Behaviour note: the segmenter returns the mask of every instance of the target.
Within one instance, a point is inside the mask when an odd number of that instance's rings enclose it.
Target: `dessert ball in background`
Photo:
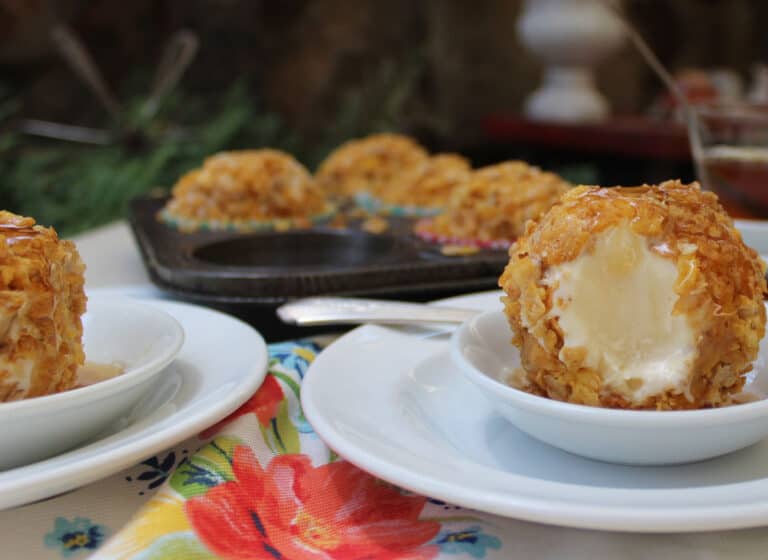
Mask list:
[[[370,194],[374,202],[375,208],[385,213],[415,216],[433,215],[443,211],[454,192],[472,176],[471,166],[468,160],[460,155],[446,153],[433,156],[419,163],[406,168],[392,178],[388,183],[380,185],[376,190],[376,194]],[[363,202],[362,207],[368,206]]]
[[[528,225],[525,234],[509,249],[510,260],[500,279],[506,313],[514,334],[513,343],[521,350],[523,388],[554,399],[593,406],[639,409],[689,409],[725,405],[741,390],[765,331],[765,265],[754,250],[746,246],[714,194],[700,191],[698,185],[669,181],[659,185],[630,188],[575,187],[544,215]]]
[[[435,242],[505,247],[524,232],[525,223],[550,208],[571,185],[554,173],[545,172],[522,161],[510,161],[478,169],[453,192],[444,212],[435,218],[422,221],[415,226],[416,234]]]
[[[81,317],[87,307],[84,290],[84,266],[73,242],[60,240],[53,229],[35,225],[34,219],[15,215],[5,211],[0,212],[0,402],[17,400],[65,391],[75,386],[78,368],[84,363]]]
[[[296,227],[307,226],[332,214],[333,208],[306,168],[291,156],[278,150],[264,149],[224,152],[207,158],[202,167],[186,174],[173,186],[172,197],[159,215],[162,220],[184,231],[211,230],[233,230],[248,231],[278,227]]]
[[[315,175],[318,183],[325,192],[334,197],[348,197],[364,190],[378,196],[379,190],[385,188],[393,178],[404,170],[424,162],[428,159],[428,152],[414,140],[404,135],[384,133],[346,142],[335,150],[322,162]]]

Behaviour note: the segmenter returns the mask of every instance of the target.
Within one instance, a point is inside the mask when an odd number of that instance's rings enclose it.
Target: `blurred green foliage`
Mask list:
[[[383,64],[369,82],[343,96],[336,117],[319,138],[309,142],[285,124],[279,115],[260,106],[244,81],[237,83],[217,99],[177,91],[165,101],[155,115],[148,119],[142,109],[144,98],[134,97],[121,117],[123,135],[114,143],[102,146],[36,138],[20,134],[7,125],[0,135],[0,206],[14,212],[35,217],[39,223],[56,227],[62,236],[69,236],[125,216],[130,199],[154,189],[168,189],[185,172],[200,165],[205,157],[221,150],[270,147],[287,151],[312,169],[337,145],[350,138],[376,131],[400,129],[406,103],[419,76],[419,64],[403,66],[389,62]],[[16,116],[21,102],[0,85],[0,123]]]
[[[201,100],[181,94],[175,95],[150,122],[135,123],[137,111],[129,108],[125,120],[131,133],[113,144],[100,146],[34,138],[16,133],[6,133],[0,139],[0,194],[5,208],[21,214],[34,216],[39,223],[55,226],[63,236],[68,236],[124,216],[130,199],[154,188],[168,188],[183,173],[199,165],[206,156],[218,151],[243,147],[271,146],[292,151],[298,143],[274,113],[259,112],[243,85],[237,84],[210,108]]]

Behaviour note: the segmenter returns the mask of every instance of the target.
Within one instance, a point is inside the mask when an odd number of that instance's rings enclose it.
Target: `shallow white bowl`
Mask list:
[[[121,375],[87,386],[56,394],[0,404],[0,471],[53,456],[74,447],[95,436],[126,414],[158,380],[158,375],[174,358],[181,348],[184,340],[184,330],[172,316],[154,307],[132,301],[113,298],[91,298],[88,303],[88,310],[83,317],[84,329],[83,341],[87,361],[99,364],[120,364],[124,369]]]
[[[608,409],[566,403],[530,394],[512,387],[504,382],[520,364],[518,350],[510,343],[512,334],[504,315],[500,310],[481,314],[462,324],[451,338],[451,357],[467,379],[481,390],[497,410],[519,429],[544,442],[575,454],[608,462],[638,465],[658,465],[684,463],[711,458],[744,448],[768,436],[768,399],[716,409],[685,411],[635,411]],[[768,376],[763,358],[766,354],[765,339],[747,389],[758,394],[768,394]]]

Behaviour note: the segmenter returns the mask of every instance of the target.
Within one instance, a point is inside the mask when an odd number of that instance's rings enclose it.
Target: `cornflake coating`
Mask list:
[[[309,226],[314,218],[331,214],[333,209],[322,190],[318,187],[305,167],[288,154],[277,150],[264,149],[222,152],[206,159],[202,167],[186,173],[174,186],[171,197],[161,214],[161,218],[183,230],[212,229],[232,229],[253,230],[277,221],[289,226]]]
[[[744,387],[744,373],[750,371],[765,330],[765,265],[754,250],[746,246],[713,193],[701,192],[698,185],[669,181],[659,185],[630,188],[579,187],[569,191],[546,215],[528,224],[525,234],[509,249],[510,260],[498,283],[506,293],[503,301],[525,372],[524,389],[553,399],[603,407],[643,409],[688,409],[726,405]],[[621,370],[638,366],[642,370],[630,376]],[[595,348],[607,349],[603,356],[594,356]],[[567,340],[585,343],[576,347]],[[664,355],[653,355],[662,347]]]
[[[61,392],[74,387],[78,369],[84,362],[81,317],[86,307],[84,288],[84,266],[73,242],[60,240],[54,229],[36,225],[32,218],[21,217],[5,211],[0,211],[0,341],[0,402],[9,401]]]
[[[435,209],[441,209],[445,207],[456,189],[471,177],[471,167],[467,158],[454,154],[438,154],[416,165],[408,167],[400,173],[395,175],[389,183],[382,186],[378,191],[379,198],[386,203],[403,207],[417,207]]]
[[[323,190],[331,196],[340,197],[350,196],[362,191],[368,191],[376,195],[404,170],[424,163],[428,158],[427,151],[411,138],[403,135],[386,133],[372,135],[359,139],[348,141],[335,150],[323,161],[315,175],[316,179]]]
[[[416,232],[423,236],[454,243],[475,242],[482,244],[509,243],[523,233],[527,221],[547,210],[571,185],[555,174],[542,171],[521,161],[510,161],[478,169],[454,191],[443,214],[416,224]]]

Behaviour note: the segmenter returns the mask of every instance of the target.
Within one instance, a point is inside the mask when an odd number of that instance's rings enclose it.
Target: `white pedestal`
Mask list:
[[[609,114],[609,106],[606,100],[596,89],[592,69],[601,60],[621,44],[624,34],[622,25],[614,14],[599,0],[526,0],[523,13],[517,25],[518,33],[524,45],[545,62],[543,83],[526,100],[524,111],[527,116],[533,119],[566,122],[579,122],[599,120]]]

